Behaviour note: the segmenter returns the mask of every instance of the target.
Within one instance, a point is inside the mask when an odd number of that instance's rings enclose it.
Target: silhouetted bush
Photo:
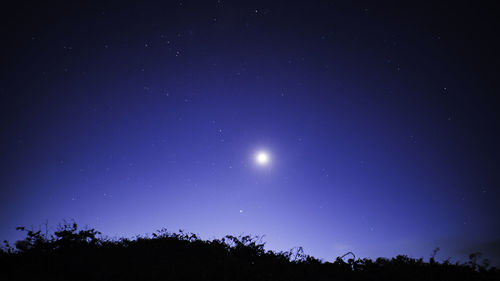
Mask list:
[[[174,234],[162,229],[148,237],[110,239],[102,237],[100,232],[93,229],[80,230],[75,223],[63,223],[53,234],[43,233],[19,226],[18,230],[26,232],[26,238],[17,242],[12,246],[6,242],[0,253],[0,279],[5,280],[353,280],[500,280],[500,271],[486,264],[480,265],[476,262],[480,256],[478,253],[471,254],[469,262],[452,264],[448,261],[440,263],[434,260],[437,249],[428,262],[402,255],[391,259],[379,258],[374,261],[369,259],[355,259],[354,253],[347,262],[340,256],[333,262],[324,262],[304,254],[301,247],[284,252],[265,251],[264,244],[259,237],[245,236],[228,236],[210,241],[199,239],[195,234],[180,232]]]

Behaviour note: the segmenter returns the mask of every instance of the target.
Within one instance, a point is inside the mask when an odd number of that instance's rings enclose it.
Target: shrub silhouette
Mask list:
[[[100,232],[93,229],[79,229],[75,222],[61,224],[53,234],[43,233],[21,227],[16,229],[26,232],[26,238],[15,243],[14,247],[6,242],[0,253],[0,267],[2,280],[353,280],[500,280],[500,271],[486,264],[478,265],[477,259],[481,256],[477,253],[471,254],[469,262],[452,264],[448,261],[440,263],[435,261],[436,249],[428,262],[403,255],[390,259],[379,258],[374,261],[370,259],[355,259],[354,253],[348,253],[332,262],[324,262],[305,254],[301,247],[283,252],[265,251],[261,236],[227,236],[221,239],[201,240],[195,234],[182,232],[171,233],[164,229],[158,231],[147,237],[139,236],[134,239],[121,238],[113,239],[102,237]],[[353,257],[346,261],[342,258],[349,254]]]

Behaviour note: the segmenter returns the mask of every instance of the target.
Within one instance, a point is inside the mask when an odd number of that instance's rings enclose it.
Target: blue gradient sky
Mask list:
[[[390,257],[399,254],[428,258],[435,247],[440,247],[439,258],[460,259],[477,250],[500,265],[499,117],[498,112],[498,43],[493,36],[498,24],[496,7],[414,3],[413,7],[391,2],[313,1],[305,3],[285,1],[167,1],[163,4],[119,1],[96,4],[21,4],[4,10],[1,80],[1,118],[0,239],[17,239],[16,226],[56,225],[63,219],[75,219],[79,224],[91,226],[112,237],[150,233],[164,227],[173,231],[180,229],[200,234],[202,238],[219,238],[227,234],[263,234],[269,250],[285,250],[302,245],[307,253],[328,261],[351,250],[359,257]],[[261,148],[271,153],[271,164],[265,168],[255,165],[254,154]]]

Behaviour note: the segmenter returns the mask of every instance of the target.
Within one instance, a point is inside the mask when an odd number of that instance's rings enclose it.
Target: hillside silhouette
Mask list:
[[[252,236],[227,236],[221,239],[201,240],[194,234],[182,232],[172,233],[164,229],[146,237],[111,239],[103,237],[96,229],[79,229],[76,223],[63,223],[52,233],[30,230],[23,227],[16,228],[26,233],[26,237],[11,246],[6,240],[0,254],[0,279],[5,280],[354,280],[500,280],[500,272],[497,268],[478,263],[479,254],[471,254],[470,261],[463,263],[437,262],[433,256],[427,261],[416,259],[401,255],[391,259],[379,258],[375,260],[350,258],[346,261],[340,256],[333,262],[325,262],[304,254],[301,248],[284,252],[266,251],[260,238]]]

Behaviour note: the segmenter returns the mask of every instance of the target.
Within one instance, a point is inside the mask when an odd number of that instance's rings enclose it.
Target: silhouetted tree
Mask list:
[[[172,234],[163,228],[149,236],[138,236],[133,239],[124,238],[110,239],[102,237],[100,232],[93,229],[79,229],[75,222],[69,223],[64,222],[51,234],[19,227],[17,229],[26,233],[26,237],[16,242],[13,247],[6,240],[0,252],[0,279],[5,280],[353,280],[470,280],[487,281],[500,280],[500,272],[494,267],[490,267],[488,261],[479,264],[480,253],[471,253],[469,262],[452,264],[447,260],[439,264],[435,259],[438,247],[431,256],[429,262],[400,255],[392,259],[380,258],[375,260],[367,259],[357,259],[353,253],[349,252],[332,262],[324,262],[313,257],[306,255],[301,247],[282,252],[265,251],[261,236],[227,236],[221,239],[201,240],[194,234],[181,231]],[[347,256],[351,257],[347,260],[343,260]]]

